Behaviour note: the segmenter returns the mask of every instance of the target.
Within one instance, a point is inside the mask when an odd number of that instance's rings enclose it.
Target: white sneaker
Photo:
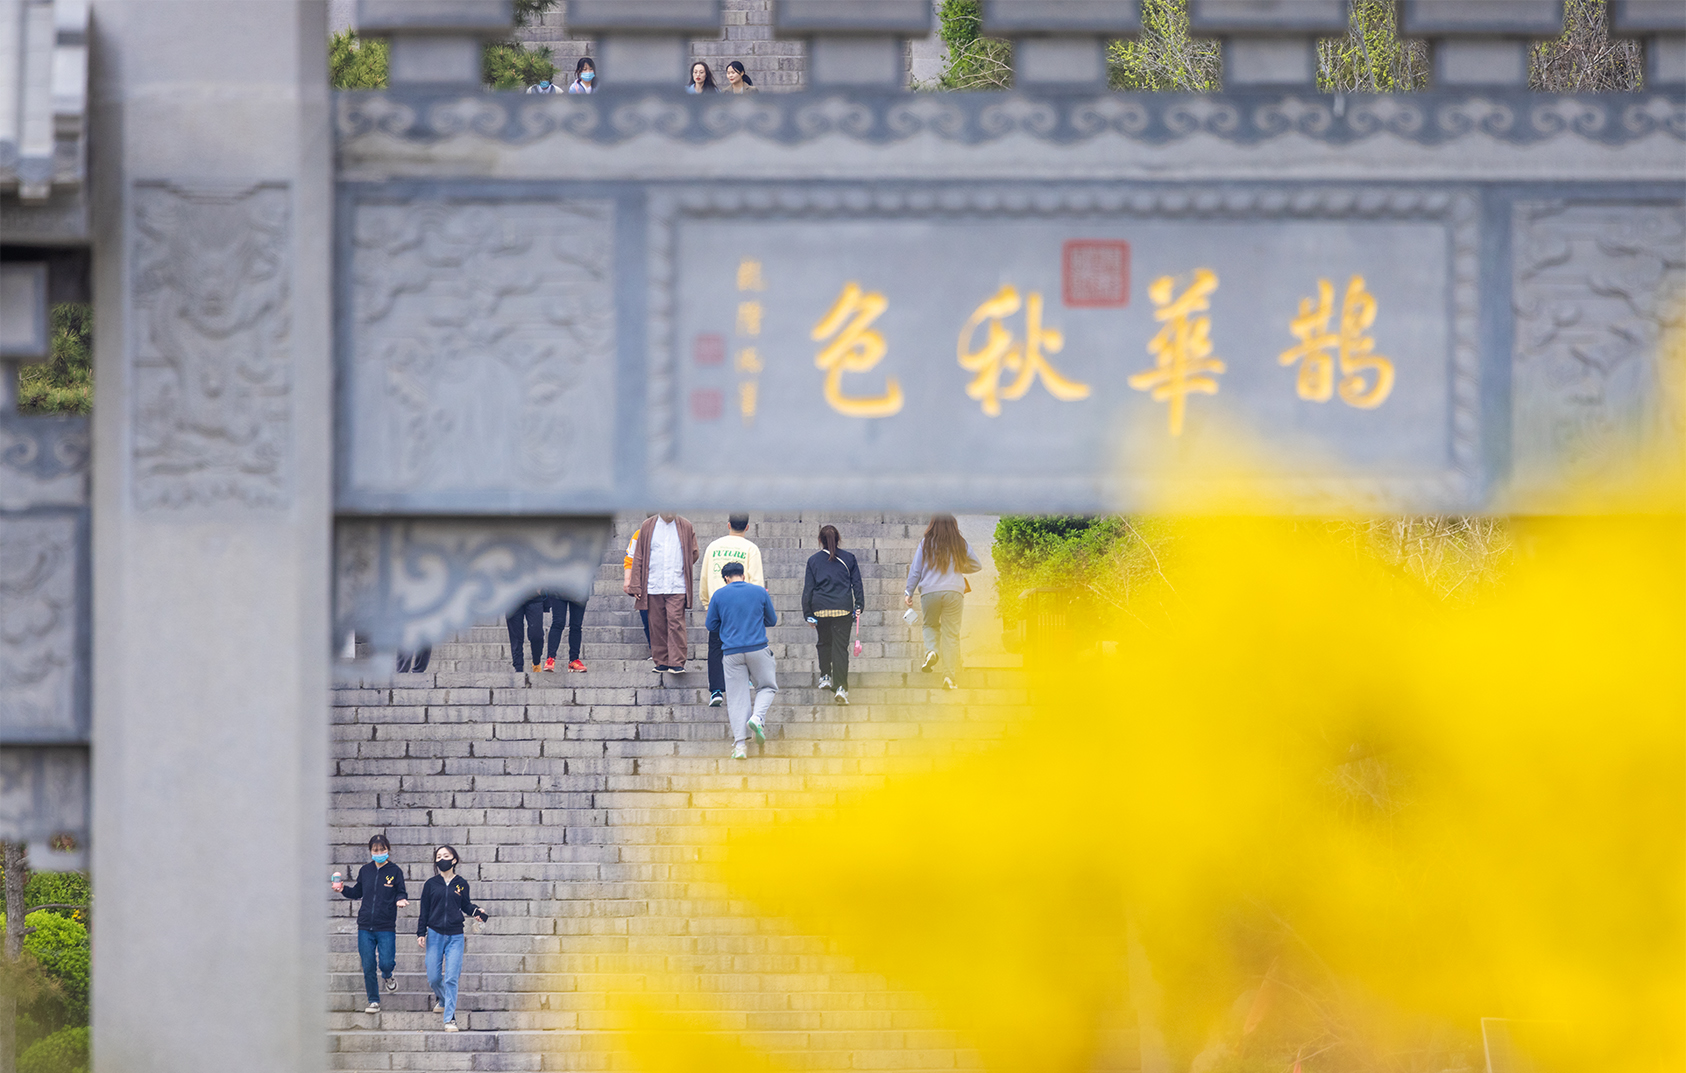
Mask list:
[[[833,682],[830,675],[821,675],[818,681],[818,688],[822,690],[830,690],[833,686]]]
[[[920,672],[930,672],[936,664],[938,660],[938,653],[934,651],[930,651],[926,655],[920,668]]]
[[[837,688],[835,695],[835,704],[840,705],[849,705],[848,691],[844,688]]]
[[[943,680],[943,688],[947,690],[956,690],[957,686],[953,679],[945,676]]]
[[[756,715],[752,715],[748,721],[748,726],[759,742],[764,742],[766,738],[764,722],[760,716]]]
[[[435,996],[432,1008],[432,1012],[441,1014],[445,1011],[442,1002]]]
[[[378,1014],[381,1009],[380,1002],[375,1002],[369,1004],[364,1011],[365,1014]]]
[[[732,753],[732,759],[737,760],[743,760],[747,758],[747,753],[746,746],[742,743],[736,743]]]
[[[443,1027],[445,1032],[456,1032],[460,1030],[456,1022],[453,1020],[445,1022]]]
[[[389,976],[384,979],[386,989],[389,993],[397,991],[397,983],[394,976]]]

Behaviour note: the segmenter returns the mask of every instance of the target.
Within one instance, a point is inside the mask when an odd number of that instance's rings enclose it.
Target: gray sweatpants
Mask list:
[[[939,653],[939,670],[945,676],[956,677],[961,669],[960,647],[959,642],[963,603],[963,593],[954,591],[939,591],[922,594],[923,637],[926,651]]]
[[[752,712],[764,720],[778,691],[774,658],[768,648],[756,651],[724,654],[723,660],[728,716],[734,742],[740,744],[747,742],[748,722]]]

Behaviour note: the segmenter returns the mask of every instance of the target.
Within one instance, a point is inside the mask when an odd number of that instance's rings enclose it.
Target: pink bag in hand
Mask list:
[[[860,620],[860,616],[858,611],[855,616],[855,627],[853,644],[852,649],[852,656],[859,657],[862,653],[862,644],[859,638]]]

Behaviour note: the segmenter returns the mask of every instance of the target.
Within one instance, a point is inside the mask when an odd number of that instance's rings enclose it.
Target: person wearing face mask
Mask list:
[[[583,57],[578,60],[574,78],[566,91],[571,94],[592,94],[595,89],[595,71],[594,62],[588,57]]]
[[[435,866],[438,874],[428,879],[422,892],[417,930],[418,945],[424,949],[427,976],[436,1000],[434,1011],[443,1015],[444,1031],[459,1031],[455,1019],[459,980],[465,946],[464,921],[470,915],[484,923],[489,915],[470,900],[469,883],[455,872],[460,859],[453,846],[445,845],[435,849]]]
[[[347,899],[361,901],[357,917],[358,947],[368,1003],[365,1013],[378,1013],[380,1009],[380,994],[377,983],[377,967],[388,992],[395,992],[396,924],[397,909],[408,906],[406,886],[402,870],[390,860],[390,845],[385,835],[377,834],[369,840],[370,862],[363,865],[354,884],[333,882],[333,889]]]

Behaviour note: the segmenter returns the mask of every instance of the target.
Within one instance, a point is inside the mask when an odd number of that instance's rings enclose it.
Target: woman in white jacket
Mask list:
[[[956,689],[956,677],[961,669],[959,647],[963,595],[969,586],[962,575],[979,571],[982,567],[959,530],[958,524],[953,515],[941,514],[932,517],[912,561],[905,589],[906,605],[911,608],[915,591],[920,591],[925,655],[920,670],[928,673],[940,664],[945,688]]]

